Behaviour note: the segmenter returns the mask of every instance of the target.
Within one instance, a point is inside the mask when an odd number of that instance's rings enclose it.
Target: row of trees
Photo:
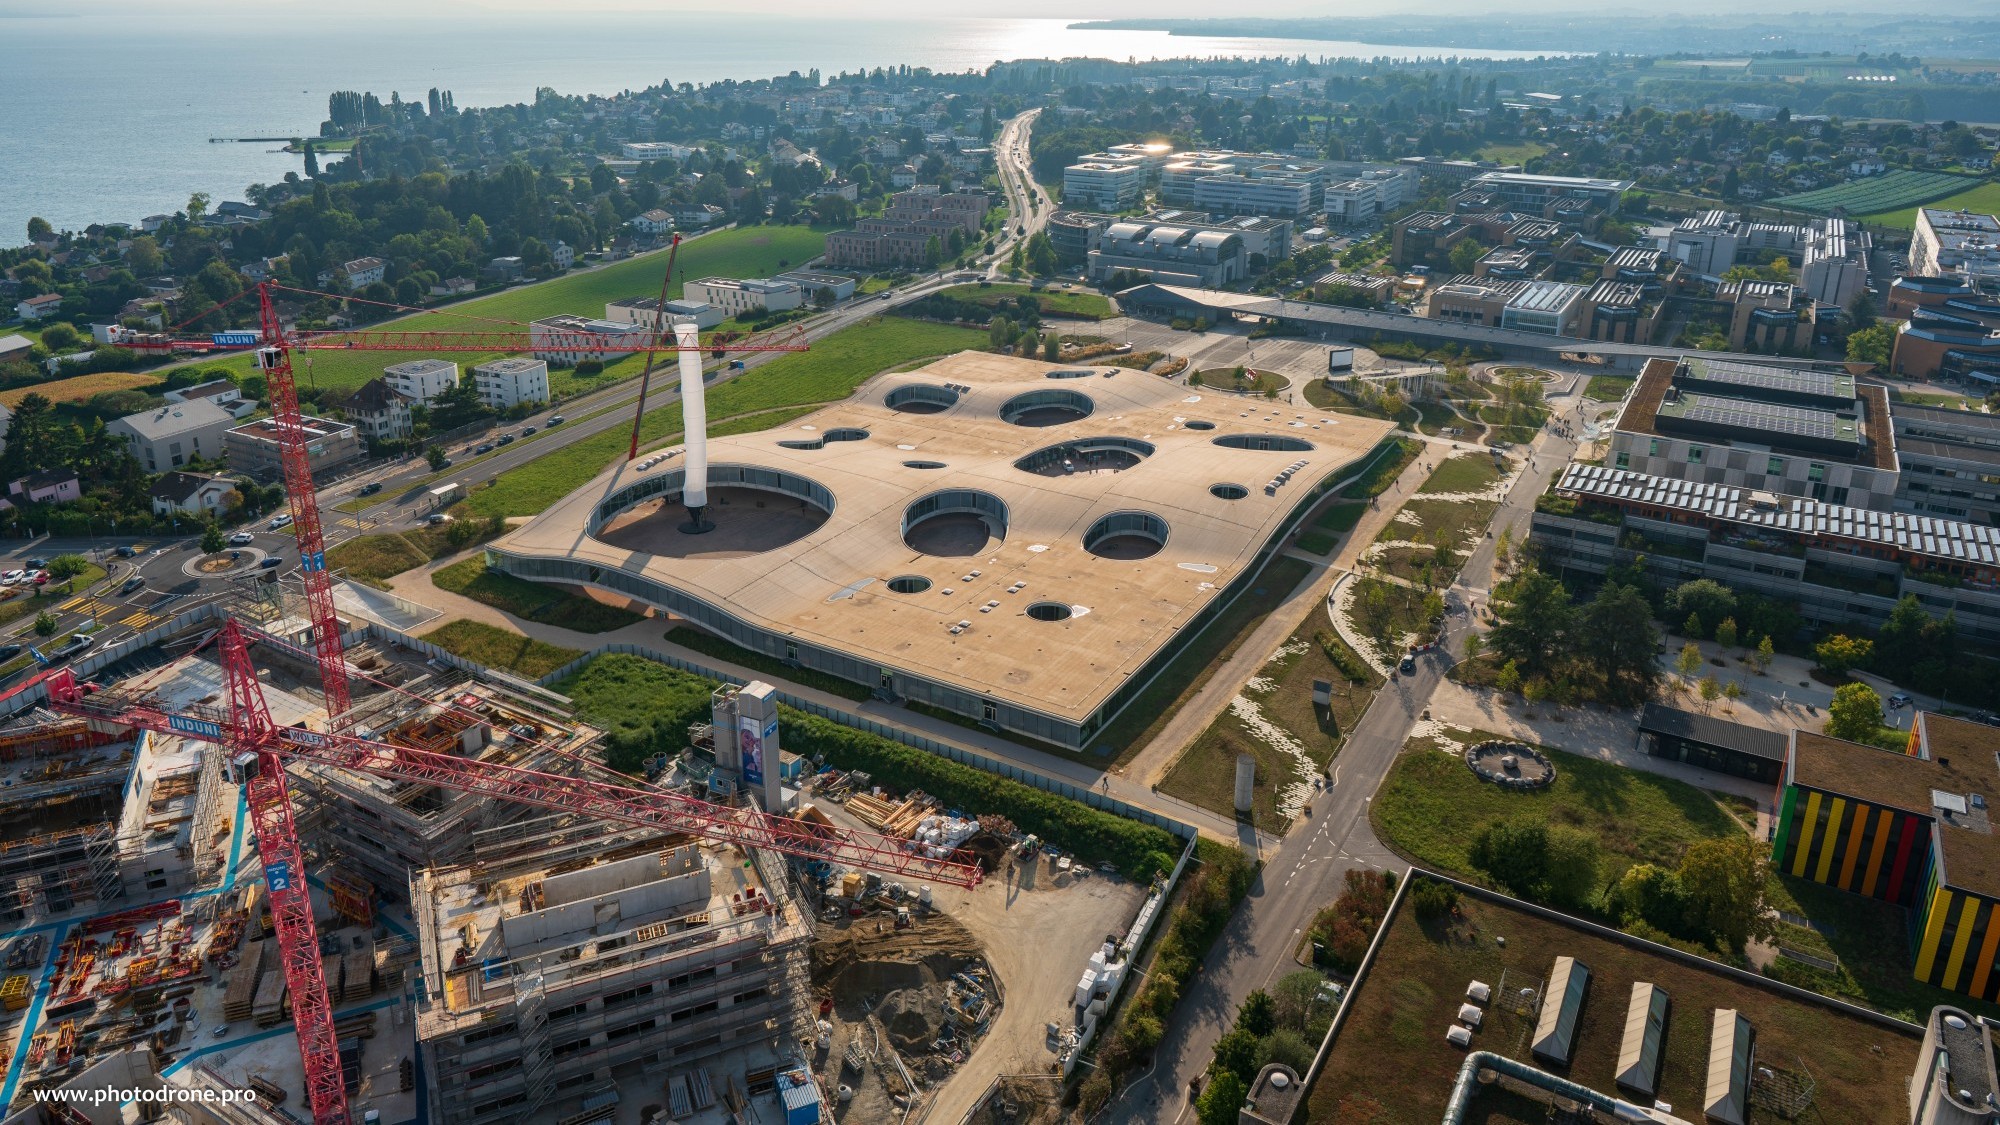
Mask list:
[[[1597,699],[1625,706],[1650,698],[1660,677],[1656,657],[1661,634],[1653,619],[1653,609],[1637,586],[1608,582],[1588,602],[1577,605],[1562,582],[1530,565],[1496,588],[1491,605],[1494,624],[1484,641],[1514,680],[1528,691],[1555,699]]]

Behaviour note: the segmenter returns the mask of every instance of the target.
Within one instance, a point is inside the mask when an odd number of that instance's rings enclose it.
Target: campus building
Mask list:
[[[1912,273],[1928,277],[1957,278],[1975,290],[1988,294],[2000,294],[2000,216],[1937,208],[1919,208],[1908,256]]]
[[[1773,844],[1773,864],[1783,873],[1910,908],[1915,952],[1914,977],[1928,984],[1991,1001],[2000,997],[2000,840],[1993,835],[1987,795],[2000,791],[2000,731],[1982,724],[1921,712],[1914,718],[1907,749],[1900,753],[1801,731],[1792,732]]]
[[[1086,277],[1098,284],[1120,271],[1138,272],[1157,282],[1212,288],[1224,286],[1249,276],[1248,253],[1241,236],[1225,230],[1146,221],[1122,221],[1109,225],[1095,238],[1093,247],[1087,254]]]

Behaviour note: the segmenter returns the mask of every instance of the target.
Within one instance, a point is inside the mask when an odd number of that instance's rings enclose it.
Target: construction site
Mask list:
[[[436,654],[393,628],[335,609],[335,576],[310,562],[282,581],[258,580],[68,664],[47,661],[4,693],[13,717],[0,731],[0,1048],[9,1062],[0,1094],[7,1125],[170,1119],[190,1123],[683,1125],[965,1119],[1004,1076],[1069,1074],[1161,907],[1167,883],[1133,884],[984,810],[958,808],[783,749],[776,688],[762,682],[719,687],[678,753],[654,753],[637,777],[608,766],[601,735],[556,691]],[[294,342],[263,286],[257,368],[266,374],[301,560],[324,559],[324,540],[289,354]],[[692,535],[708,531],[699,340],[677,328],[689,430],[683,490]],[[98,1099],[57,1102],[56,1090]]]

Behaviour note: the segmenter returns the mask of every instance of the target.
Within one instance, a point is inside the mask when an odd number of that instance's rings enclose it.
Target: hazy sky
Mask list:
[[[1372,0],[1367,5],[1329,3],[1324,0],[1260,0],[1220,9],[1212,0],[1013,0],[1000,9],[977,10],[938,5],[934,0],[734,0],[561,0],[561,10],[579,12],[733,12],[752,19],[758,14],[826,17],[848,12],[857,16],[970,16],[984,14],[1017,18],[1213,17],[1226,15],[1279,18],[1494,12],[1490,0]],[[364,13],[440,19],[527,10],[548,13],[551,0],[365,0],[345,0],[332,8],[318,0],[186,0],[169,5],[129,0],[0,0],[0,16],[115,15],[144,22],[155,18],[180,26],[209,16],[284,20],[305,26],[327,19],[349,20]],[[1507,9],[1516,14],[1575,12],[1606,16],[1622,13],[1657,15],[1662,9],[1631,5],[1610,6],[1588,0],[1526,0]],[[1805,7],[1796,0],[1677,0],[1672,12],[1796,12]],[[1814,0],[1808,10],[1882,11],[1882,0]],[[1957,8],[1958,14],[1970,14],[1976,3]]]

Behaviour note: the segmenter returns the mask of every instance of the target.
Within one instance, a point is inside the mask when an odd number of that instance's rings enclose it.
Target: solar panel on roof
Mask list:
[[[1771,403],[1688,394],[1679,413],[1685,419],[1754,430],[1760,430],[1826,440],[1837,440],[1840,436],[1840,420],[1829,412]]]
[[[1827,373],[1761,366],[1728,361],[1700,359],[1689,362],[1689,373],[1696,378],[1746,387],[1789,391],[1832,398],[1841,397],[1838,377]]]

